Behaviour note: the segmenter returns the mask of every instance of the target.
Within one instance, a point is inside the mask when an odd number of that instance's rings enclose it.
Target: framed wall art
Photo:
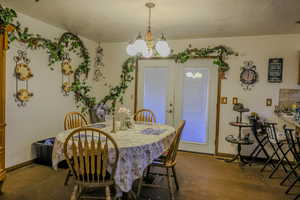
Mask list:
[[[269,58],[268,69],[268,82],[273,83],[280,83],[282,82],[283,74],[283,58],[271,58],[270,60]]]

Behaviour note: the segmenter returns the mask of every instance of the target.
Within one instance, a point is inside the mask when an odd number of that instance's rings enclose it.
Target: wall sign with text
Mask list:
[[[268,73],[268,82],[273,83],[280,83],[282,82],[283,72],[283,58],[271,58],[270,60],[269,58]]]

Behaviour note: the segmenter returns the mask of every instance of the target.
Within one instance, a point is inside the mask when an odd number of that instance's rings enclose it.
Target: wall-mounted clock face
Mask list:
[[[251,61],[246,61],[248,62],[244,62],[244,67],[241,68],[241,72],[240,77],[241,84],[244,90],[251,90],[251,89],[258,80],[258,73],[256,71],[256,66],[252,64],[254,63]]]

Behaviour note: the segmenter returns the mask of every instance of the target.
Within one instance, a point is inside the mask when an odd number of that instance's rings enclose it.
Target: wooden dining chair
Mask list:
[[[75,180],[75,184],[74,191],[72,195],[71,199],[90,198],[95,198],[99,199],[112,200],[111,194],[110,187],[114,185],[113,177],[114,177],[119,158],[119,151],[118,146],[114,139],[108,134],[104,132],[99,129],[84,127],[86,128],[80,128],[75,130],[68,135],[64,144],[64,154],[69,167]],[[105,197],[100,197],[90,196],[84,193],[88,188],[99,188],[105,188]],[[112,166],[110,175],[107,171],[109,163]]]
[[[64,129],[67,130],[77,128],[79,128],[83,126],[86,126],[88,123],[86,119],[81,113],[77,112],[70,112],[66,114],[64,120]],[[70,170],[69,170],[65,179],[64,185],[67,186],[68,184],[69,179],[72,174]]]
[[[81,113],[77,112],[70,112],[66,114],[64,120],[64,129],[67,130],[81,127],[87,125],[88,123],[86,119]]]
[[[156,118],[154,114],[151,110],[147,109],[140,109],[142,110],[138,110],[134,115],[134,120],[137,121],[149,122],[156,123]]]
[[[175,199],[174,194],[172,182],[172,177],[174,177],[175,185],[176,185],[176,189],[179,190],[179,185],[177,177],[175,168],[176,164],[176,158],[180,141],[183,129],[185,125],[185,121],[183,119],[179,124],[178,128],[176,129],[176,133],[174,138],[166,154],[162,156],[156,160],[148,167],[149,172],[148,173],[152,175],[166,176],[167,178],[168,183],[169,195],[170,199],[173,200]],[[166,168],[166,174],[156,173],[149,171],[153,167]],[[142,177],[139,182],[137,195],[139,198],[140,194],[142,185],[150,186],[151,188],[151,185],[147,184],[143,184],[143,178],[145,177]],[[171,171],[172,169],[172,173],[171,175]]]

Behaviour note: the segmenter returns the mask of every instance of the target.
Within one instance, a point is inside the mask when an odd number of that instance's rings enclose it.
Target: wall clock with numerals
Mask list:
[[[258,74],[256,70],[256,66],[254,65],[252,61],[245,61],[243,67],[241,67],[240,80],[242,86],[244,90],[248,91],[251,90],[254,85],[258,80]]]

